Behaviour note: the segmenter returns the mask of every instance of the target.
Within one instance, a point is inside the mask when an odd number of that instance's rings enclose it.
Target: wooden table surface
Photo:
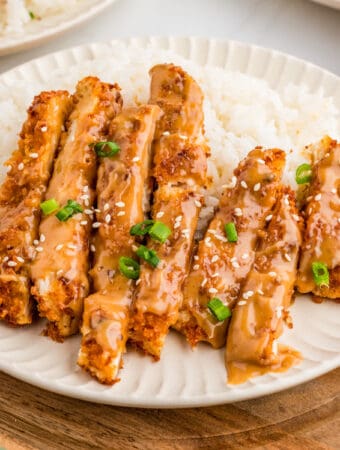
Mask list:
[[[133,449],[154,450],[201,449],[208,450],[256,448],[261,449],[299,450],[340,449],[340,428],[339,395],[340,368],[310,382],[280,393],[258,399],[221,406],[204,408],[169,410],[155,410],[124,408],[93,404],[65,397],[47,392],[0,373],[0,450],[42,449],[46,450],[61,449]]]

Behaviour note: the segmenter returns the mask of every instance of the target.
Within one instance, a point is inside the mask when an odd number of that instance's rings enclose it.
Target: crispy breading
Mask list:
[[[308,200],[305,207],[306,227],[299,266],[297,285],[298,290],[302,293],[312,292],[315,296],[335,299],[340,298],[340,143],[329,139],[324,139],[320,144],[321,150],[318,152],[324,156],[313,166],[313,176],[308,196]],[[323,285],[317,286],[313,279],[312,262],[319,262],[326,265],[329,273],[329,286]]]
[[[48,319],[46,334],[55,339],[61,340],[65,337],[78,332],[83,310],[83,301],[89,291],[88,272],[89,239],[93,215],[85,213],[92,207],[94,196],[94,185],[96,173],[96,155],[92,144],[105,139],[110,121],[121,108],[122,102],[119,86],[105,83],[94,77],[87,77],[79,82],[73,97],[74,107],[62,138],[61,150],[56,161],[51,181],[46,194],[47,199],[54,198],[62,208],[70,199],[82,205],[83,213],[79,213],[64,222],[59,221],[54,213],[42,218],[39,229],[40,235],[44,235],[44,240],[40,243],[41,251],[36,253],[32,268],[32,278],[34,285],[31,290],[38,303],[39,314]]]
[[[266,220],[276,200],[285,159],[285,153],[279,149],[264,150],[259,147],[252,150],[234,171],[233,186],[225,190],[220,201],[220,205],[205,234],[204,238],[199,244],[197,254],[192,262],[191,271],[185,283],[183,293],[184,297],[183,302],[175,328],[186,336],[192,347],[202,340],[209,342],[214,348],[221,348],[225,343],[228,320],[220,322],[212,315],[207,306],[211,299],[217,297],[232,310],[243,282],[253,263],[258,236],[258,232],[265,226]],[[238,237],[236,242],[228,242],[224,228],[226,224],[231,222],[235,225]]]
[[[31,259],[34,253],[33,246],[33,241],[39,238],[38,233],[38,228],[40,216],[40,204],[44,197],[64,122],[70,112],[71,102],[68,92],[64,91],[43,92],[36,97],[28,110],[28,116],[21,130],[18,147],[6,164],[9,170],[0,190],[0,317],[15,325],[31,324],[34,304],[30,297],[30,281],[29,276]]]
[[[122,256],[136,258],[133,249],[134,237],[130,235],[130,228],[144,219],[147,199],[150,193],[150,184],[151,146],[156,126],[156,122],[160,115],[160,109],[155,105],[147,105],[137,108],[124,109],[111,123],[110,136],[120,147],[120,152],[114,158],[103,158],[99,167],[97,187],[98,207],[101,212],[97,214],[97,220],[104,224],[97,232],[94,241],[95,250],[94,263],[91,273],[95,292],[85,299],[82,330],[82,341],[78,359],[78,363],[102,383],[111,384],[118,381],[117,374],[122,364],[122,359],[128,335],[128,323],[130,315],[130,307],[134,285],[133,280],[125,277],[119,270],[119,260]]]

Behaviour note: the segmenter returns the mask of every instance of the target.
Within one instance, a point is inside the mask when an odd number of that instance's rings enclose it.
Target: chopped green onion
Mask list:
[[[155,268],[159,264],[160,260],[154,250],[150,249],[143,245],[142,245],[137,249],[136,253],[139,257],[143,259],[147,262],[153,267]]]
[[[312,264],[312,268],[313,276],[315,283],[318,286],[329,286],[329,272],[327,267],[324,263],[320,262],[313,262]]]
[[[66,221],[74,215],[78,213],[83,212],[83,210],[80,204],[73,200],[68,200],[66,206],[63,207],[56,215],[59,221],[65,222]]]
[[[151,227],[148,232],[150,237],[153,239],[162,243],[164,243],[171,234],[171,230],[164,223],[160,222],[155,222]]]
[[[111,157],[117,154],[120,150],[120,148],[118,144],[112,141],[103,141],[105,142],[100,142],[93,144],[92,144],[96,153],[99,157]]]
[[[297,184],[302,184],[309,183],[312,179],[312,168],[310,164],[306,163],[304,163],[297,167],[296,172],[296,180]]]
[[[40,207],[44,215],[48,215],[54,212],[59,209],[59,205],[57,201],[53,198],[40,203]]]
[[[231,312],[229,308],[230,307],[225,306],[222,301],[218,298],[215,297],[210,300],[207,305],[209,309],[216,319],[220,321],[223,321],[227,318],[231,316]]]
[[[32,20],[34,20],[36,18],[35,14],[31,11],[29,11],[29,15]]]
[[[135,235],[141,236],[142,235],[146,235],[149,231],[153,224],[155,223],[154,220],[144,220],[144,221],[133,226],[130,230],[130,235],[134,236]]]
[[[230,222],[224,225],[226,235],[229,242],[237,242],[238,238],[238,236],[235,224],[232,222]]]
[[[140,266],[138,262],[133,259],[129,257],[120,257],[119,262],[119,268],[121,273],[125,276],[130,279],[134,279],[135,280],[139,278],[140,270]]]

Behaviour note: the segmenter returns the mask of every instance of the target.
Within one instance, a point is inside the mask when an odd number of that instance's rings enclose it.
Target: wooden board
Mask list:
[[[281,449],[315,450],[322,449],[340,449],[339,381],[340,377],[340,368],[317,379],[287,391],[258,399],[227,405],[214,407],[176,410],[155,410],[122,408],[93,404],[50,393],[24,383],[4,374],[0,374],[0,446],[7,450],[36,449],[50,450],[57,449],[134,449],[153,450],[202,449],[207,450],[255,448],[268,450]]]

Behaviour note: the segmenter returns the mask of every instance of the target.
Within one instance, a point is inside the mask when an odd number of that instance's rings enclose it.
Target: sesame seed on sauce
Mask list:
[[[264,295],[264,292],[260,289],[257,290],[258,294],[263,295]]]
[[[46,132],[48,128],[46,127],[48,126],[44,126],[42,127],[41,128],[41,132]]]
[[[215,294],[219,291],[215,288],[211,287],[212,288],[209,288],[208,292],[212,294]]]
[[[87,225],[88,221],[87,220],[83,220],[79,222],[81,223],[80,224],[84,226]]]
[[[37,159],[39,155],[37,154],[39,153],[36,153],[32,152],[34,153],[29,153],[29,156],[33,159]]]
[[[33,245],[36,245],[34,246],[39,245],[40,241],[36,239],[34,240],[33,241]]]
[[[88,192],[89,188],[88,184],[87,186],[86,184],[82,189],[82,190],[84,193]]]
[[[284,199],[285,206],[286,204],[288,207],[289,203],[289,200],[287,196],[285,196]]]
[[[261,183],[256,183],[253,188],[253,189],[255,192],[259,191],[261,187]]]
[[[234,268],[239,268],[240,266],[238,262],[234,261],[233,260],[232,265]]]
[[[97,213],[101,213],[101,210],[97,208],[96,208],[93,210]]]
[[[257,158],[257,162],[260,164],[265,164],[265,161],[263,159],[259,158],[258,160]]]
[[[270,221],[272,219],[273,215],[271,214],[267,216],[266,216],[265,220],[268,221]]]
[[[291,258],[289,254],[285,253],[284,256],[286,260],[290,262],[291,260]]]
[[[181,134],[179,134],[179,137],[184,140],[187,140],[189,138],[185,135]]]
[[[18,164],[18,170],[20,171],[24,169],[24,162],[23,164],[22,162]]]
[[[298,215],[294,214],[292,216],[295,221],[299,221],[300,219]]]
[[[38,252],[42,252],[43,251],[43,247],[39,246],[38,246],[34,249]]]
[[[180,227],[180,223],[179,222],[175,222],[174,227],[174,229],[176,229]]]
[[[22,263],[24,263],[25,260],[23,260],[25,259],[20,256],[17,256],[17,260]]]
[[[8,255],[7,257],[6,255],[3,259],[3,262],[7,262],[9,259]]]
[[[13,261],[8,261],[7,265],[10,267],[15,267],[17,264],[17,262]]]
[[[108,213],[105,217],[105,221],[106,223],[110,223],[111,219],[111,215],[109,214]]]
[[[63,248],[63,244],[58,244],[55,248],[56,251],[58,251],[62,249]]]
[[[241,300],[240,302],[239,300],[237,304],[240,306],[246,305],[248,303],[244,300]]]
[[[248,187],[247,183],[243,180],[242,180],[240,184],[244,189],[247,189]]]
[[[99,222],[94,222],[92,225],[93,228],[99,228],[101,225],[101,223]]]
[[[272,271],[267,274],[271,277],[276,277],[277,275],[278,274],[274,271]]]
[[[163,211],[159,211],[156,215],[156,218],[160,218],[164,216],[164,212]]]
[[[196,200],[194,201],[196,202],[194,202],[197,208],[198,206],[198,208],[202,207],[202,205],[200,201]]]
[[[46,238],[44,234],[41,234],[40,237],[40,242],[45,242]]]
[[[170,134],[170,132],[169,131],[165,131],[161,134],[164,136],[169,136]]]
[[[248,253],[244,253],[241,257],[244,261],[245,260],[249,258],[249,254]]]
[[[120,208],[124,207],[125,205],[126,204],[122,201],[118,201],[120,202],[116,202],[115,205]]]
[[[140,161],[140,159],[137,155],[136,157],[132,158],[132,162],[136,162]]]
[[[198,255],[194,255],[193,259],[194,257],[194,260],[198,260],[199,259]]]
[[[193,270],[198,270],[200,266],[198,265],[200,264],[196,264],[193,266]]]
[[[70,243],[66,245],[68,246],[67,247],[70,249],[75,250],[77,248],[74,244]]]
[[[85,209],[84,212],[86,215],[93,215],[93,211],[89,209]]]
[[[338,189],[335,188],[331,189],[331,192],[334,194],[338,193],[337,192],[337,190]]]
[[[95,252],[96,250],[95,245],[91,244],[90,247],[91,252]]]
[[[276,312],[277,318],[281,318],[282,314],[283,306],[277,306],[276,308]]]
[[[201,287],[204,287],[205,286],[207,282],[207,278],[204,278],[204,279],[201,284]]]
[[[211,260],[212,264],[213,263],[219,260],[219,256],[218,255],[214,255]]]
[[[103,208],[104,212],[108,210],[110,206],[109,205],[108,203],[105,203]]]
[[[84,194],[80,196],[80,199],[84,200],[89,199],[89,195],[88,194]]]
[[[137,287],[140,283],[141,281],[141,279],[137,279],[136,283],[135,283]]]
[[[59,277],[63,274],[63,270],[61,269],[59,269],[56,273],[57,277]]]
[[[132,250],[135,251],[139,250],[138,249],[138,246],[137,246],[133,244],[132,246]]]
[[[320,201],[322,196],[321,197],[321,193],[320,193],[316,195],[315,194],[314,200],[316,201]]]
[[[124,216],[125,215],[125,211],[121,211],[117,213],[117,216]]]
[[[235,216],[239,216],[239,217],[243,215],[243,213],[241,209],[242,208],[235,208],[234,211]]]

